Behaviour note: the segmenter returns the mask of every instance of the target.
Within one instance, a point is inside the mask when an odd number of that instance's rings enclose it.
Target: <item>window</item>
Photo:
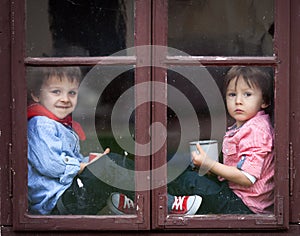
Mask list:
[[[14,100],[13,123],[13,145],[12,161],[14,172],[14,228],[25,230],[100,230],[196,229],[224,229],[231,227],[250,229],[287,228],[288,186],[288,163],[287,159],[289,143],[288,138],[288,113],[285,104],[289,97],[288,54],[285,47],[290,32],[285,26],[289,24],[289,3],[277,0],[249,1],[244,2],[232,0],[220,1],[183,1],[179,0],[137,1],[80,1],[29,0],[12,3],[12,15],[25,16],[26,21],[21,17],[13,20],[12,48],[12,79]],[[224,74],[233,65],[252,65],[266,67],[273,71],[275,83],[275,108],[274,113],[276,166],[275,177],[276,184],[274,213],[269,215],[239,215],[235,214],[221,215],[212,215],[179,216],[167,213],[167,184],[171,173],[180,174],[181,168],[177,172],[170,168],[169,159],[181,146],[185,156],[189,151],[187,145],[191,138],[181,133],[195,131],[187,124],[195,122],[201,127],[199,138],[212,138],[220,141],[225,130],[226,118],[224,103],[221,93]],[[125,150],[135,162],[135,199],[137,206],[136,214],[129,215],[33,215],[28,212],[27,193],[27,142],[26,112],[27,71],[52,66],[79,66],[85,75],[82,90],[86,96],[79,99],[79,109],[74,113],[88,131],[88,142],[82,146],[83,152],[88,153],[91,147],[110,146],[117,152],[123,155]],[[191,120],[185,118],[181,124],[181,111],[186,108],[186,104],[193,105],[183,112],[192,112]],[[130,145],[124,148],[124,138],[130,138]],[[115,106],[122,108],[120,113],[114,113]],[[200,82],[199,74],[206,79]],[[205,88],[198,89],[197,83]],[[120,125],[125,122],[128,127]],[[127,130],[122,134],[121,129]],[[181,129],[188,127],[187,131]]]
[[[168,104],[168,108],[162,108],[158,105],[153,111],[153,122],[162,122],[167,128],[167,141],[164,148],[154,155],[152,166],[158,168],[169,162],[164,173],[155,178],[154,183],[158,186],[153,192],[152,196],[155,200],[154,205],[157,212],[153,217],[154,226],[160,228],[218,229],[227,228],[233,221],[238,228],[273,228],[286,226],[283,209],[287,199],[287,182],[282,180],[278,174],[282,170],[280,166],[288,164],[280,156],[288,154],[288,149],[280,149],[280,139],[286,140],[287,132],[279,127],[288,123],[287,119],[283,119],[280,111],[281,95],[287,96],[288,92],[279,89],[281,83],[287,83],[286,76],[279,78],[288,72],[287,63],[280,59],[284,54],[284,50],[280,35],[284,34],[281,24],[289,19],[280,18],[287,13],[278,1],[264,1],[259,3],[255,1],[248,2],[230,1],[217,2],[213,1],[179,1],[169,1],[167,6],[160,2],[153,5],[158,19],[154,18],[154,33],[159,44],[169,46],[169,51],[165,55],[165,70],[154,69],[154,81],[163,82],[168,77],[168,98],[164,102]],[[234,65],[252,65],[269,68],[274,73],[275,85],[275,129],[276,181],[274,214],[268,215],[239,215],[235,214],[217,215],[212,214],[198,215],[191,217],[179,217],[173,214],[168,214],[166,208],[166,194],[171,189],[158,183],[168,183],[180,173],[189,163],[189,149],[187,142],[189,135],[204,139],[211,139],[221,140],[227,123],[224,110],[224,103],[220,97],[223,89],[222,84],[226,70]],[[159,94],[164,90],[154,89],[154,94]],[[164,26],[159,20],[161,19],[168,19]],[[193,130],[188,124],[199,124]],[[163,4],[169,11],[160,10]],[[159,138],[160,133],[156,132],[155,137]],[[162,31],[168,33],[158,35]],[[180,146],[183,140],[184,147]],[[190,104],[190,109],[186,107]],[[182,150],[186,155],[182,155]]]
[[[90,152],[102,152],[106,147],[110,147],[111,151],[121,156],[126,156],[134,162],[134,167],[137,171],[143,168],[149,171],[150,155],[138,155],[139,147],[135,147],[134,140],[141,143],[144,139],[144,126],[149,124],[148,105],[135,108],[135,97],[142,92],[133,85],[150,79],[144,75],[148,71],[135,69],[136,59],[136,52],[125,49],[133,47],[134,43],[150,44],[147,38],[133,40],[135,28],[134,15],[145,25],[149,24],[140,13],[140,4],[130,1],[41,1],[29,0],[18,5],[21,12],[26,11],[26,29],[24,24],[18,22],[22,30],[18,32],[22,42],[26,37],[26,48],[21,45],[19,54],[14,58],[21,57],[25,67],[18,68],[18,73],[27,81],[28,93],[31,88],[31,82],[36,75],[42,77],[39,72],[48,68],[71,67],[79,67],[83,77],[79,87],[80,93],[76,109],[73,113],[73,118],[79,121],[84,129],[87,139],[81,146],[81,151],[84,156],[88,156]],[[132,197],[136,204],[136,210],[130,215],[114,215],[104,207],[98,212],[92,215],[83,214],[63,215],[35,212],[33,207],[27,203],[27,192],[34,187],[22,188],[19,200],[22,206],[16,212],[18,216],[14,228],[49,229],[54,223],[58,229],[89,230],[117,228],[129,230],[149,228],[149,217],[145,216],[149,208],[150,173],[146,171],[143,176],[145,179],[139,181],[134,169],[130,171],[132,179],[120,185],[108,177],[103,178],[98,176],[99,171],[91,165],[86,168],[108,185],[125,190],[135,191]],[[116,167],[114,172],[110,167],[107,175],[115,173],[117,182],[128,175],[128,171],[124,173],[113,160],[112,165]],[[22,155],[27,156],[26,129],[22,129],[23,138],[22,143],[24,140]],[[22,176],[27,180],[27,172],[32,174],[30,166],[30,171],[23,171]],[[25,159],[17,165],[26,166],[27,161]],[[21,180],[23,186],[27,183]],[[122,94],[122,101],[118,100]],[[23,102],[22,107],[27,105]],[[18,14],[17,9],[14,14]],[[26,89],[25,85],[22,89]]]

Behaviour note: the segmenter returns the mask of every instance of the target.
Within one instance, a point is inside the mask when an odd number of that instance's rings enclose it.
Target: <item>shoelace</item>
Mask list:
[[[179,207],[181,211],[182,209],[183,211],[183,206],[184,200],[186,196],[175,196],[175,199],[172,205],[172,209],[174,209],[178,210]]]
[[[127,209],[134,208],[134,203],[131,199],[124,195],[123,194],[124,198],[124,203],[123,207],[124,209],[129,208]]]

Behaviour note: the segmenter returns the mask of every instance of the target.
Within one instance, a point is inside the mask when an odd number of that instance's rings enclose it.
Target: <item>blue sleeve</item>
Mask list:
[[[71,156],[69,150],[68,152],[63,150],[63,144],[64,140],[59,137],[56,126],[54,122],[44,122],[37,122],[33,125],[28,124],[28,160],[32,166],[34,168],[42,175],[47,176],[53,178],[58,178],[62,184],[69,184],[77,174],[80,168],[80,163],[82,156],[76,156],[78,157]]]

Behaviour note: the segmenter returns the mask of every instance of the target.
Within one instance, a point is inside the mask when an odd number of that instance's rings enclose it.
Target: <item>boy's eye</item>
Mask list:
[[[228,97],[232,97],[236,96],[236,93],[230,92],[232,93],[228,93],[227,95]]]
[[[61,93],[60,90],[52,90],[51,93],[58,95]]]
[[[250,92],[247,92],[243,94],[245,95],[243,96],[248,97],[252,95]]]
[[[77,95],[77,92],[75,91],[70,91],[69,94],[73,96]]]

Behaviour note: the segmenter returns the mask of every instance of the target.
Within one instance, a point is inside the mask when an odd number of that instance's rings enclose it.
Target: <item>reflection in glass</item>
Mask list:
[[[134,83],[134,75],[132,67],[118,68],[113,67],[103,68],[71,67],[27,67],[28,98],[28,210],[29,214],[54,215],[105,215],[136,214],[134,205],[135,195],[134,147],[118,145],[120,138],[129,138],[134,139],[135,130],[134,103],[134,90],[130,89]],[[116,127],[131,127],[124,137],[115,136],[121,131],[112,129]],[[115,108],[119,100],[122,100],[121,112]],[[121,95],[128,90],[127,97]],[[127,111],[127,117],[122,109]],[[118,206],[121,201],[124,205]],[[113,124],[118,122],[122,125]]]
[[[172,157],[178,150],[178,146],[181,141],[183,129],[188,128],[192,129],[186,133],[191,137],[186,138],[186,143],[182,151],[189,154],[189,147],[188,142],[200,139],[216,139],[221,142],[225,129],[225,121],[221,120],[225,118],[225,110],[222,92],[222,85],[223,81],[220,78],[224,77],[226,69],[219,67],[214,69],[202,67],[198,68],[194,67],[175,67],[168,71],[168,84],[172,89],[168,89],[168,134],[167,138],[168,144],[168,158]],[[195,76],[185,77],[193,74],[197,74],[196,81],[192,78]],[[219,128],[212,130],[212,123]],[[175,90],[180,91],[178,96]],[[213,113],[216,117],[210,117]],[[191,124],[195,124],[195,126],[191,128]],[[183,100],[187,100],[186,104]]]
[[[111,0],[98,0],[94,1],[88,0],[27,0],[26,25],[27,23],[26,36],[26,55],[32,57],[40,57],[55,56],[59,57],[66,56],[106,56],[134,45],[133,38],[133,18],[134,0],[127,1]]]
[[[200,195],[203,201],[196,214],[274,214],[274,191],[275,187],[274,176],[273,119],[273,82],[274,70],[270,67],[232,67],[211,67],[173,66],[168,72],[168,106],[167,133],[168,193],[174,195]],[[200,140],[205,141],[201,146],[208,155],[214,155],[209,158],[203,153],[197,157],[200,164],[192,162],[191,152],[193,143]],[[226,76],[230,71],[231,82],[226,83]],[[230,90],[224,94],[226,85]],[[241,174],[234,178],[236,171]],[[239,180],[246,180],[247,185]],[[217,172],[214,167],[219,167]],[[225,163],[220,165],[215,160],[220,163]],[[206,146],[211,143],[210,147]],[[214,149],[218,147],[218,151]]]
[[[168,46],[181,50],[191,55],[210,56],[273,56],[274,25],[274,0],[252,0],[248,1],[232,0],[191,0],[187,1],[177,0],[170,0],[168,7]]]

